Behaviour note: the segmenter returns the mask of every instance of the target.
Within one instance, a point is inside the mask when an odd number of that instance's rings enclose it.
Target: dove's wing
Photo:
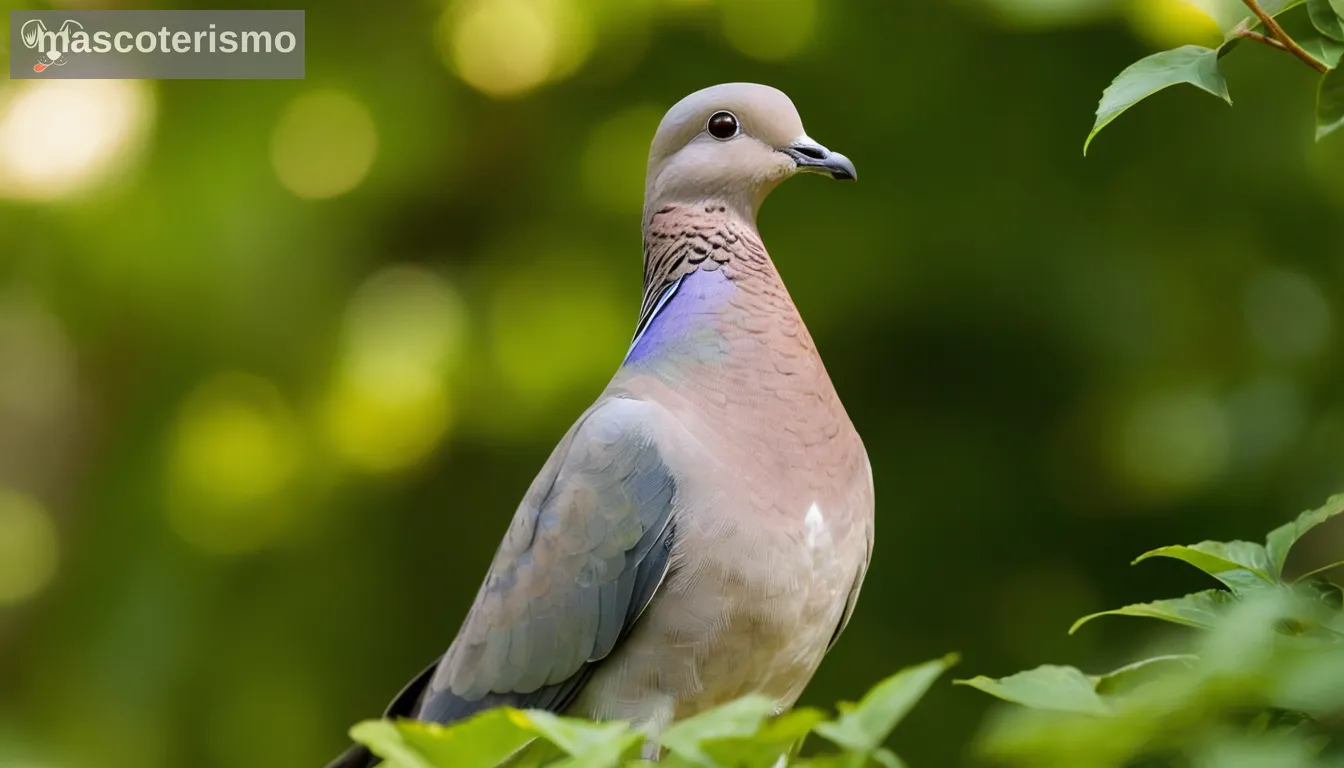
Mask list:
[[[573,700],[599,661],[609,655],[648,604],[668,570],[674,529],[672,514],[676,489],[673,476],[661,457],[655,435],[660,405],[614,396],[600,402],[586,413],[559,445],[520,506],[458,636],[427,680],[415,714],[418,719],[448,723],[486,708],[503,705],[561,711]]]

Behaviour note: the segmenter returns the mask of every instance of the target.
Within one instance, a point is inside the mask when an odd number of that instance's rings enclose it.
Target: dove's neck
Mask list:
[[[692,206],[667,206],[652,213],[645,227],[645,300],[640,322],[625,361],[613,384],[615,391],[625,387],[643,394],[655,393],[665,405],[685,404],[686,413],[706,417],[737,437],[754,434],[776,448],[817,429],[806,419],[843,413],[815,346],[756,230],[722,204],[702,203]],[[769,403],[783,408],[780,418],[768,424],[759,415]],[[798,416],[799,404],[820,405]]]
[[[744,271],[743,278],[755,274],[778,282],[778,276],[758,234],[754,219],[746,219],[729,204],[713,200],[689,204],[673,204],[650,210],[645,216],[643,241],[644,271],[643,275],[644,297],[641,316],[648,314],[668,286],[679,278],[699,269],[714,270],[726,265],[733,265],[731,272]]]
[[[811,346],[795,307],[754,226],[721,202],[701,202],[691,205],[669,205],[652,212],[644,228],[644,295],[639,324],[628,361],[670,355],[683,361],[732,353],[733,343],[719,343],[733,339],[739,326],[776,325],[792,330],[771,341],[784,354],[798,351],[784,348],[801,343]]]

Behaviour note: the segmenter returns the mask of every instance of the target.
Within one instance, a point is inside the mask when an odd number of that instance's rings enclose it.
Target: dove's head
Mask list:
[[[645,215],[671,204],[717,200],[728,204],[752,222],[763,199],[783,180],[799,172],[817,173],[848,181],[857,178],[853,163],[842,154],[830,151],[807,135],[797,110],[787,95],[769,86],[745,83],[715,85],[689,95],[673,106],[662,120],[652,143],[646,182]]]

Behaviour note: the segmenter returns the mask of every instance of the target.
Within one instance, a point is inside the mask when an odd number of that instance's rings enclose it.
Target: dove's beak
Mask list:
[[[852,162],[843,154],[830,151],[825,147],[809,139],[803,138],[779,150],[792,157],[799,171],[824,174],[839,180],[856,180],[857,172]]]

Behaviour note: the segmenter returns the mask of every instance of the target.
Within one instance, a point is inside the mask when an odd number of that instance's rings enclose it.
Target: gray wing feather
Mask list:
[[[613,651],[655,594],[668,569],[674,527],[671,522],[676,482],[661,456],[652,430],[654,405],[626,398],[611,398],[590,409],[562,441],[524,499],[456,640],[437,666],[418,704],[417,718],[445,723],[493,706],[506,705],[560,711],[571,702],[591,674],[594,665]]]

